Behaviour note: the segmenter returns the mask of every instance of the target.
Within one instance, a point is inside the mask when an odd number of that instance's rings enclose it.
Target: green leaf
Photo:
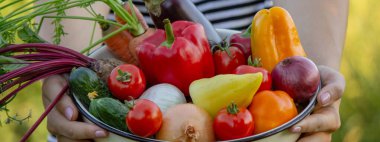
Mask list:
[[[62,18],[55,18],[52,22],[55,26],[53,39],[53,43],[56,44],[60,44],[61,40],[61,37],[67,34],[67,33],[64,32],[64,26],[61,24]],[[66,0],[57,0],[56,4],[54,5],[57,6],[56,9],[59,9],[58,5],[66,5],[70,2]],[[56,14],[58,16],[66,16],[65,9],[61,9],[63,10],[58,10]]]
[[[18,35],[21,40],[27,43],[45,43],[46,41],[42,39],[39,35],[28,26],[28,24],[24,24],[23,27],[18,30]]]
[[[22,60],[9,57],[3,56],[0,55],[0,75],[1,75],[14,70],[27,66],[29,64],[24,64],[27,62],[23,60]]]
[[[2,36],[0,34],[0,48],[3,48],[9,44],[4,40]]]
[[[2,40],[9,44],[12,43],[16,42],[15,41],[15,36],[16,38],[15,31],[11,30],[13,31],[7,31],[3,33],[0,35],[2,38]]]

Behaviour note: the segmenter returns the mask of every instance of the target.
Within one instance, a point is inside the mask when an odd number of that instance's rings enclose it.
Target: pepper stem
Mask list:
[[[172,26],[169,19],[164,19],[163,21],[165,25],[164,27],[165,27],[166,36],[166,40],[160,45],[162,46],[166,46],[167,48],[171,48],[173,43],[174,43],[175,38],[174,35],[173,31]]]
[[[261,58],[254,58],[253,62],[252,60],[252,56],[249,56],[248,61],[248,65],[256,67],[262,67],[262,65]]]
[[[118,69],[118,75],[116,77],[117,80],[123,83],[130,82],[131,81],[131,77],[132,77],[131,73],[127,72],[123,72],[122,70]]]
[[[230,114],[236,115],[239,111],[238,107],[233,101],[231,104],[227,106],[227,112]]]
[[[252,24],[244,31],[245,32],[241,34],[241,37],[246,38],[250,38],[251,34],[251,30]]]

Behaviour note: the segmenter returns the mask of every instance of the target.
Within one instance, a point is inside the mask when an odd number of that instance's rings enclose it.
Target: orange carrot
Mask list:
[[[140,44],[148,37],[152,35],[155,31],[155,29],[149,28],[145,21],[143,16],[139,10],[133,4],[133,9],[139,22],[144,30],[143,34],[137,35],[133,35],[132,32],[127,30],[118,34],[117,34],[111,38],[105,41],[109,50],[115,55],[121,59],[122,61],[133,64],[138,65],[138,62],[136,52],[136,47]],[[125,3],[124,7],[132,16],[132,12],[129,3]],[[116,15],[116,19],[119,23],[123,24],[127,23],[122,19]],[[103,32],[106,33],[110,31],[116,30],[117,29],[112,27],[107,30]]]

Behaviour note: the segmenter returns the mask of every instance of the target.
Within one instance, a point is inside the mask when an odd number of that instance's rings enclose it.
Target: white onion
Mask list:
[[[183,93],[176,87],[173,85],[165,83],[161,84],[155,85],[145,91],[140,98],[148,99],[148,100],[152,101],[158,105],[160,109],[163,114],[167,111],[167,109],[173,106],[186,103],[186,98],[185,98]]]

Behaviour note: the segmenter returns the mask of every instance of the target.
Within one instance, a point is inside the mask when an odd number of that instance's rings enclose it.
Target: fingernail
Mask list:
[[[294,133],[300,133],[301,131],[301,127],[295,127],[290,130]]]
[[[99,131],[101,130],[95,132],[95,136],[100,138],[101,137],[105,137],[106,135],[107,134],[103,131]]]
[[[67,107],[65,110],[65,116],[68,120],[72,120],[71,119],[73,115],[73,111],[71,107]]]
[[[321,102],[324,107],[328,102],[329,102],[331,97],[330,93],[327,92],[321,95]]]

